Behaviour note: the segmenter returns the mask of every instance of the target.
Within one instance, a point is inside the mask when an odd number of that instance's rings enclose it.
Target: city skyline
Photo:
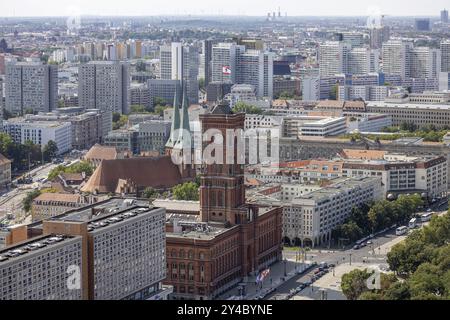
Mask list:
[[[360,1],[351,0],[345,1],[345,5],[328,0],[304,3],[300,6],[288,0],[267,0],[262,3],[251,0],[244,3],[236,0],[229,0],[226,6],[203,0],[195,0],[188,3],[176,0],[160,4],[156,8],[144,0],[132,0],[123,5],[119,3],[112,6],[104,0],[94,2],[85,0],[71,1],[64,0],[60,1],[50,0],[43,3],[29,0],[24,0],[19,8],[10,2],[0,4],[0,17],[25,17],[70,16],[75,14],[101,16],[156,16],[160,15],[167,16],[192,15],[196,16],[223,15],[263,16],[280,10],[282,16],[325,16],[366,16],[378,12],[382,14],[396,16],[433,16],[438,17],[441,10],[449,6],[445,0],[439,0],[425,6],[412,5],[410,1],[403,0],[394,2],[386,0],[380,0],[375,2],[366,0]]]

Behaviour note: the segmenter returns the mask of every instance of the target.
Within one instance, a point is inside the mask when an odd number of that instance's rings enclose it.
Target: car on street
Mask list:
[[[371,245],[374,243],[372,241],[368,241],[367,240],[366,245]]]
[[[353,246],[353,250],[357,250],[361,248],[362,247],[358,244],[357,244]]]

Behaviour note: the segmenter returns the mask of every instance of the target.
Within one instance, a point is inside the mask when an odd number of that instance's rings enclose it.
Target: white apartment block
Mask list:
[[[265,52],[257,50],[247,50],[237,56],[237,67],[238,73],[236,79],[236,83],[241,84],[249,84],[254,86],[256,90],[256,94],[259,99],[264,97],[273,98],[273,62],[274,54],[269,52]]]
[[[312,246],[327,244],[331,241],[331,232],[346,221],[353,208],[368,202],[382,199],[381,184],[381,179],[377,177],[365,177],[363,178],[350,178],[338,180],[330,186],[319,189],[295,198],[288,204],[284,205],[283,216],[283,236],[286,243],[297,245]]]
[[[411,62],[410,63],[411,69],[410,73],[410,77],[415,78],[431,78],[438,79],[441,68],[441,51],[438,49],[432,49],[428,47],[416,47],[411,50],[410,55]]]
[[[368,48],[355,48],[350,51],[348,59],[348,73],[354,75],[363,75],[365,74],[379,72],[379,68],[380,52],[379,50],[372,50]]]
[[[413,47],[413,43],[397,40],[391,40],[383,44],[382,48],[383,72],[388,75],[398,75],[402,77],[402,79],[409,78],[411,69],[410,64],[410,52]]]
[[[212,70],[211,68],[212,75],[212,82],[227,83],[236,83],[237,71],[237,57],[241,52],[245,52],[245,46],[233,44],[234,43],[219,43],[212,46]]]
[[[321,78],[328,77],[332,77],[338,74],[346,73],[348,69],[348,59],[351,48],[351,45],[347,43],[335,41],[329,41],[324,43],[319,46],[319,60],[320,76]]]
[[[44,121],[32,121],[21,118],[12,118],[3,122],[4,127],[4,131],[10,135],[14,142],[23,144],[27,141],[31,141],[35,144],[39,145],[43,148],[50,141],[54,141],[58,148],[58,154],[66,153],[72,149],[72,126],[70,122],[64,122],[56,121],[58,122]]]

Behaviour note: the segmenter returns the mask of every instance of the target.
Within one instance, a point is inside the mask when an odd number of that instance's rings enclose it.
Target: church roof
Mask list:
[[[135,184],[137,187],[170,188],[183,182],[179,169],[172,161],[170,156],[155,157],[147,158],[141,157],[137,158],[110,160],[104,160],[81,190],[83,192],[114,193],[120,180],[128,180]]]

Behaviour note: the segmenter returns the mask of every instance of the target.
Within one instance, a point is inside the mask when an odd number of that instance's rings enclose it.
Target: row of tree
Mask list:
[[[27,141],[23,144],[15,143],[9,135],[5,133],[0,133],[0,153],[1,153],[12,161],[12,168],[15,170],[26,170],[29,166],[33,166],[38,163],[51,161],[53,159],[57,156],[58,149],[57,145],[54,141],[50,141],[42,149],[40,145],[35,144],[31,141]]]
[[[195,179],[197,180],[193,182],[187,182],[183,184],[178,185],[172,188],[171,192],[157,190],[150,187],[145,189],[142,194],[142,197],[150,200],[151,201],[156,199],[160,197],[165,198],[169,198],[171,195],[175,200],[194,201],[199,201],[199,192],[200,184],[199,179]]]
[[[396,224],[406,222],[414,216],[418,208],[424,205],[424,203],[420,195],[416,194],[414,195],[401,195],[396,201],[390,201],[384,200],[373,203],[366,204],[359,207],[353,208],[351,213],[346,222],[333,231],[333,237],[336,239],[343,238],[353,242],[375,232],[382,230]]]
[[[366,283],[372,272],[355,270],[343,276],[341,287],[348,299],[375,300],[450,300],[450,213],[440,217],[434,216],[429,225],[415,231],[402,242],[394,246],[388,254],[388,264],[395,274],[381,274],[381,288],[377,290],[369,290]]]
[[[54,179],[59,175],[63,173],[85,173],[87,177],[92,175],[94,170],[93,166],[88,162],[86,161],[81,161],[68,166],[60,165],[55,168],[51,170],[48,176],[48,180],[52,180]]]

